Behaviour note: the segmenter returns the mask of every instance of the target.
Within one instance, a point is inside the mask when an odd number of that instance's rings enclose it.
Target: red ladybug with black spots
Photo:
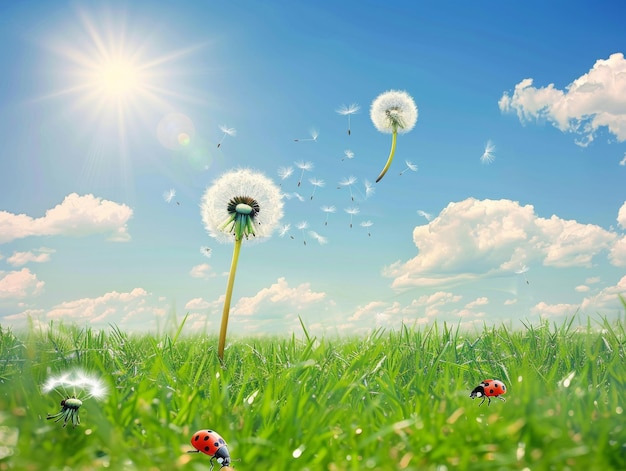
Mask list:
[[[211,456],[210,464],[211,464],[210,470],[212,470],[214,465],[213,462],[215,459],[220,466],[220,469],[231,464],[231,457],[226,442],[217,432],[210,430],[202,430],[195,432],[191,439],[191,444],[197,450],[190,451],[187,453],[194,453],[201,452]]]
[[[473,399],[477,397],[481,397],[483,398],[479,406],[483,404],[486,398],[488,401],[488,405],[490,405],[491,397],[496,397],[505,402],[505,398],[501,397],[502,395],[506,394],[506,387],[502,381],[492,379],[488,379],[483,381],[476,387],[471,391],[470,396]]]

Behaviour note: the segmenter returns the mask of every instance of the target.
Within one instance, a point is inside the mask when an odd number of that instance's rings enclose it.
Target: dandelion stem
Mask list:
[[[235,277],[242,241],[242,237],[238,237],[235,239],[233,255],[228,281],[222,317],[218,347],[218,357],[223,363],[223,358],[229,314]]]
[[[388,160],[385,166],[378,177],[377,176],[376,182],[378,182],[383,178],[390,166],[392,162],[395,153],[397,138],[397,130],[394,128],[392,135],[392,143],[391,150],[389,155]]]

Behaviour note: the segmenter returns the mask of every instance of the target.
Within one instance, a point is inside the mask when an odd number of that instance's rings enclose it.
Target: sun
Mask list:
[[[104,8],[100,10],[77,9],[75,17],[65,18],[48,30],[41,32],[40,42],[45,58],[40,63],[44,94],[33,101],[50,101],[55,106],[49,120],[72,130],[70,144],[82,149],[85,179],[131,182],[132,167],[148,162],[150,153],[139,152],[153,139],[157,143],[157,124],[179,107],[184,107],[190,103],[201,104],[204,92],[198,90],[193,78],[198,62],[193,53],[204,48],[205,43],[191,44],[178,34],[169,35],[152,20],[143,15],[132,17],[125,11]],[[177,148],[189,147],[193,127],[188,126],[177,133]]]
[[[114,11],[88,12],[80,9],[77,13],[78,20],[61,27],[53,34],[45,38],[44,47],[52,52],[54,90],[44,98],[66,98],[72,109],[81,113],[82,118],[92,124],[96,122],[103,125],[112,124],[121,130],[132,120],[134,126],[138,120],[155,120],[148,114],[171,109],[177,100],[191,100],[192,92],[185,94],[185,87],[181,81],[189,70],[188,56],[201,45],[186,46],[177,50],[167,50],[157,37],[153,35],[154,25],[142,24],[142,19],[129,20],[124,12]]]
[[[100,64],[94,71],[93,84],[101,94],[108,96],[120,98],[132,95],[132,94],[142,87],[142,78],[139,66],[123,58],[119,58]]]

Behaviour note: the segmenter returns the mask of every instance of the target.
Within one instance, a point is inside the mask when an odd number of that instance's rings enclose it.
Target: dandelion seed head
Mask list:
[[[323,212],[330,213],[335,213],[336,211],[336,207],[334,206],[322,206],[321,209]]]
[[[306,221],[301,221],[296,225],[297,229],[302,230],[306,229],[308,226],[308,222]]]
[[[359,105],[355,103],[351,104],[352,105],[347,106],[343,103],[336,111],[337,113],[346,116],[344,115],[349,115],[357,113],[360,109]]]
[[[73,370],[63,373],[58,376],[52,376],[48,378],[42,387],[43,393],[48,393],[55,390],[64,395],[70,394],[80,396],[83,400],[89,398],[102,399],[106,397],[108,393],[108,389],[106,385],[100,378],[88,374],[81,370]]]
[[[360,212],[359,208],[355,207],[351,207],[343,209],[345,212],[351,215],[355,215],[359,213]]]
[[[308,181],[314,186],[319,187],[323,187],[325,184],[324,180],[320,179],[312,178]]]
[[[234,242],[235,238],[229,230],[225,230],[225,222],[233,217],[233,210],[237,210],[237,205],[250,200],[249,206],[254,210],[250,214],[254,232],[254,241],[261,241],[271,236],[283,215],[283,207],[282,194],[274,182],[261,173],[243,168],[227,172],[217,179],[205,192],[201,201],[201,215],[206,229],[210,236],[221,242]]]
[[[365,221],[362,221],[360,224],[361,227],[366,227],[364,228],[371,227],[373,224],[373,222],[369,220]]]
[[[406,91],[390,90],[379,95],[372,103],[370,110],[370,116],[377,130],[384,133],[392,133],[396,131],[399,133],[406,133],[413,129],[418,119],[418,109],[412,97]]]

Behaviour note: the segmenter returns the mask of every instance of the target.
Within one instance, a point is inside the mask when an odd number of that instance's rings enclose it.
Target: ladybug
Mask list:
[[[470,396],[473,399],[477,397],[481,397],[483,398],[479,406],[483,404],[486,398],[488,401],[488,405],[490,405],[491,397],[496,397],[505,402],[505,398],[499,396],[506,394],[506,387],[503,382],[498,380],[488,379],[483,381],[476,387],[471,391]]]
[[[195,453],[202,452],[212,457],[210,461],[211,465],[210,470],[213,470],[213,460],[215,460],[221,465],[220,468],[230,465],[231,459],[227,445],[225,441],[217,432],[210,430],[200,430],[195,433],[191,439],[191,444],[197,450],[190,451],[187,453]]]

